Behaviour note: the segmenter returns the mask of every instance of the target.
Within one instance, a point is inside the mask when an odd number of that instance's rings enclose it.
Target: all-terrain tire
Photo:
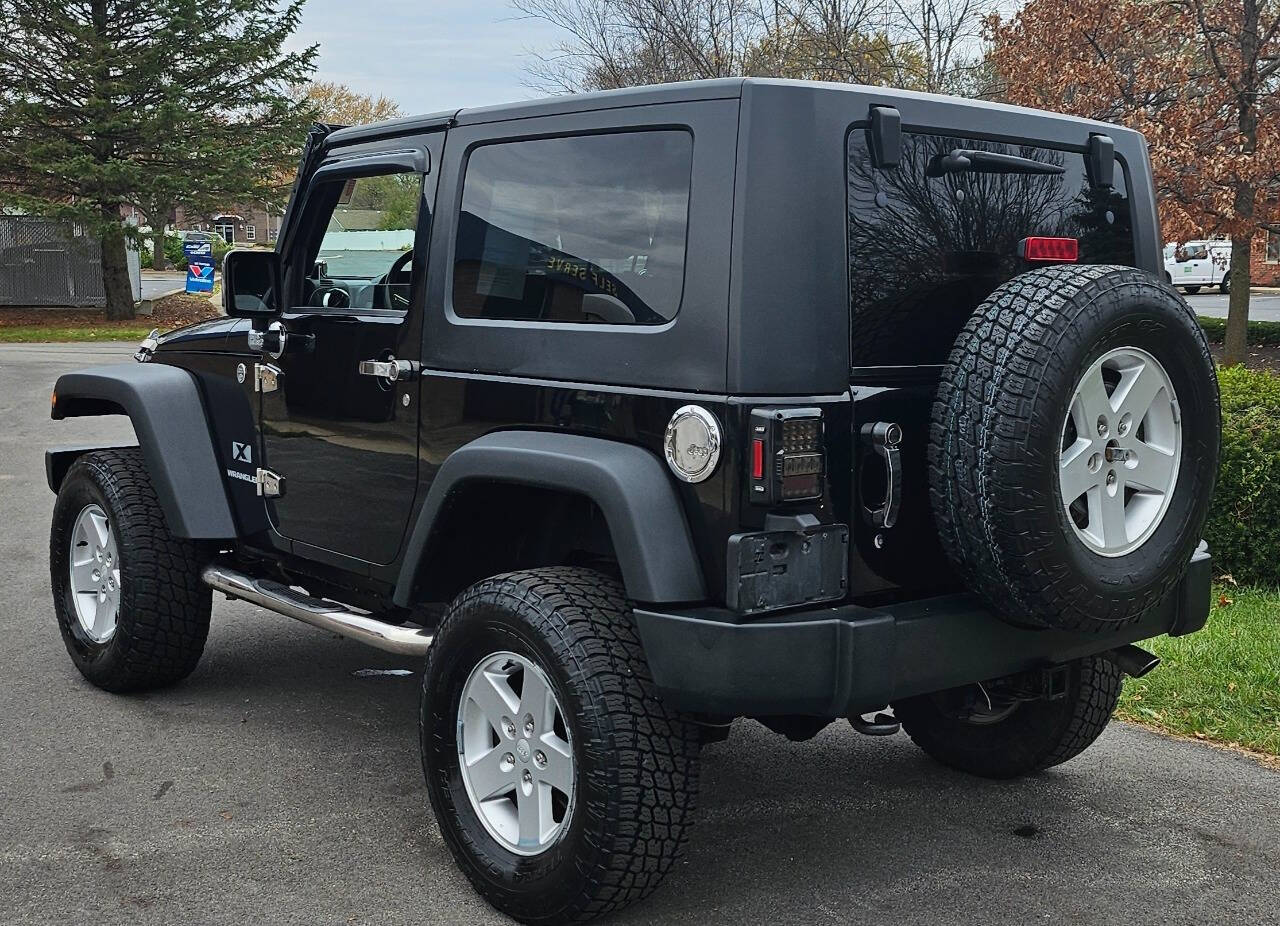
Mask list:
[[[587,569],[557,567],[532,569],[483,580],[465,591],[452,603],[429,650],[424,675],[420,728],[421,748],[429,796],[446,843],[476,890],[499,910],[525,923],[581,922],[637,902],[657,888],[682,850],[693,817],[698,781],[699,730],[662,703],[652,681],[628,603],[617,581]],[[459,766],[462,689],[472,671],[494,653],[514,653],[535,663],[546,676],[565,713],[575,765],[575,792],[562,831],[551,845],[533,856],[514,854],[488,833],[469,799]]]
[[[1010,623],[1094,632],[1116,629],[1154,607],[1180,580],[1201,537],[1214,484],[1219,448],[1219,397],[1207,342],[1190,307],[1167,286],[1133,267],[1067,265],[1034,270],[1006,282],[980,305],[957,339],[942,376],[933,408],[928,452],[931,500],[942,546],[967,585]],[[1179,465],[1166,510],[1137,548],[1111,555],[1090,548],[1078,534],[1063,502],[1059,477],[1066,420],[1077,384],[1096,359],[1120,346],[1141,350],[1157,359],[1170,378],[1180,411],[1181,443]]]
[[[985,724],[959,718],[948,706],[955,692],[945,692],[906,699],[893,705],[895,715],[917,746],[942,764],[985,778],[1006,779],[1026,775],[1066,762],[1091,745],[1105,729],[1116,706],[1124,674],[1111,662],[1100,657],[1090,657],[1071,664],[1066,695],[1056,700],[1028,701],[1016,704],[1006,718]]]
[[[56,617],[66,648],[78,670],[95,686],[113,692],[139,691],[170,685],[192,673],[202,654],[209,628],[212,592],[199,578],[204,553],[197,543],[171,535],[138,447],[90,452],[77,459],[63,479],[54,507],[50,540],[50,571]],[[91,504],[105,511],[119,551],[119,601],[116,631],[100,643],[88,637],[78,620],[70,580],[72,531],[77,518]]]

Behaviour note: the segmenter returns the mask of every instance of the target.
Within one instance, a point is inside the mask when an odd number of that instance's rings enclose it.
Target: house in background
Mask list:
[[[191,212],[180,205],[176,211],[173,224],[176,230],[212,231],[218,234],[228,242],[242,246],[258,244],[273,245],[279,234],[283,215],[273,214],[258,206],[235,206],[222,211],[204,214]]]
[[[1280,226],[1260,228],[1258,233],[1253,237],[1250,254],[1251,280],[1254,285],[1265,286],[1280,286]]]

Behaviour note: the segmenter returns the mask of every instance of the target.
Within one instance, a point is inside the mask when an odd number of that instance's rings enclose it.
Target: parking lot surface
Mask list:
[[[48,391],[60,371],[129,357],[133,345],[0,345],[0,922],[7,924],[438,924],[504,922],[475,895],[453,865],[428,808],[415,742],[419,667],[241,603],[217,602],[205,660],[187,683],[141,696],[111,696],[84,683],[67,658],[52,616],[47,568],[48,520],[53,500],[45,485],[42,456],[47,445],[130,438],[124,419],[48,420]],[[1280,923],[1280,774],[1242,756],[1116,723],[1089,752],[1057,769],[1021,782],[984,782],[936,766],[904,737],[862,738],[841,721],[810,742],[793,744],[750,722],[738,723],[729,742],[705,749],[701,811],[683,862],[652,900],[610,921],[618,923],[1092,923]],[[409,669],[413,675],[361,674],[363,669]]]

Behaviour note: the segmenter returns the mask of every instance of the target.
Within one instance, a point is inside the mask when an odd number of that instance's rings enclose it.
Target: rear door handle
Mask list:
[[[372,376],[384,379],[390,382],[407,381],[414,379],[420,369],[420,362],[405,360],[399,360],[391,357],[386,360],[364,360],[359,362],[359,373],[363,375]]]
[[[875,528],[892,528],[896,523],[900,509],[902,489],[902,470],[899,447],[902,437],[902,428],[896,422],[876,422],[863,425],[861,431],[862,437],[870,442],[872,449],[883,461],[885,468],[885,494],[881,503],[873,509],[863,500],[863,516]]]

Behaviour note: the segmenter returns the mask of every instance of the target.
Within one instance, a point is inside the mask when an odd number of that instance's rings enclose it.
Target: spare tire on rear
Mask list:
[[[1141,271],[1126,267],[1061,265],[1026,272],[999,287],[980,305],[956,341],[943,372],[932,414],[929,450],[931,498],[944,550],[967,584],[1007,620],[1017,624],[1085,631],[1113,630],[1155,606],[1179,582],[1200,539],[1216,475],[1220,427],[1218,389],[1208,345],[1191,308],[1172,289]]]

